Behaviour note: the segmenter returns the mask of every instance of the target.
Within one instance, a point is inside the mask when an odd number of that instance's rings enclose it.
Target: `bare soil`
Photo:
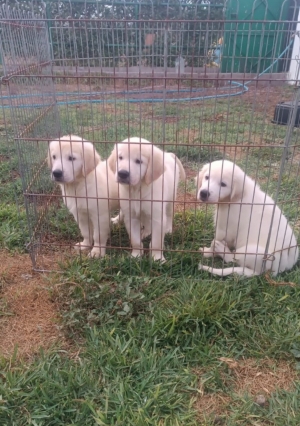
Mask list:
[[[0,347],[0,356],[8,358],[16,354],[17,357],[30,358],[34,356],[41,348],[45,350],[49,349],[54,345],[65,346],[66,342],[61,330],[60,332],[58,309],[52,301],[48,289],[47,277],[43,274],[37,273],[32,270],[32,264],[28,255],[12,254],[1,251],[0,278],[1,291],[0,300],[0,330],[1,334]]]
[[[262,360],[252,359],[253,358],[237,360],[227,358],[220,358],[220,360],[228,366],[228,372],[227,376],[222,378],[224,382],[230,382],[231,394],[241,397],[246,394],[253,398],[253,401],[257,403],[263,401],[266,407],[268,404],[268,399],[275,390],[283,390],[288,391],[293,389],[295,381],[299,376],[292,363],[284,360],[276,360],[267,358]],[[216,422],[219,416],[226,416],[228,405],[235,403],[230,395],[224,392],[209,393],[205,392],[201,378],[203,371],[198,371],[199,381],[199,395],[195,404],[196,408],[199,413],[199,419],[203,420],[208,417],[215,417]]]

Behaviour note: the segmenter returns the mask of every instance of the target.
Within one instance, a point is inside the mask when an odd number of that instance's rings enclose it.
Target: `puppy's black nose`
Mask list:
[[[58,170],[54,170],[52,173],[54,177],[54,178],[58,179],[62,178],[63,174],[62,170],[56,169]]]
[[[209,198],[210,194],[208,190],[201,190],[200,193],[200,198],[202,201],[206,201]]]
[[[118,177],[123,180],[127,179],[129,176],[129,172],[125,170],[122,170],[118,171]]]

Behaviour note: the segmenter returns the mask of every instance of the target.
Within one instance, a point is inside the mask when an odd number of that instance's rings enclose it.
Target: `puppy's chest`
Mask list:
[[[229,206],[223,206],[222,208],[216,209],[215,214],[215,222],[217,231],[221,233],[222,238],[224,238],[224,234],[226,235],[225,239],[229,246],[233,245],[234,246],[238,241],[241,237],[243,239],[245,234],[249,233],[250,229],[250,224],[256,221],[253,217],[251,223],[251,206],[245,205],[247,206],[235,205],[233,204]]]
[[[145,196],[141,191],[132,191],[129,193],[124,191],[121,195],[122,200],[121,201],[121,207],[125,214],[127,213],[131,217],[138,218],[140,219],[151,210],[151,200],[144,200]]]
[[[145,216],[148,211],[146,206],[144,201],[136,200],[127,200],[125,204],[125,209],[122,207],[123,210],[126,210],[130,217],[138,218],[140,219]],[[150,205],[149,201],[146,203]]]
[[[88,205],[94,200],[88,200],[88,198],[85,190],[83,194],[78,191],[66,191],[62,188],[63,203],[67,206],[71,213],[73,213],[79,210],[85,211],[88,210]]]
[[[128,207],[129,207],[130,214],[133,218],[134,217],[140,218],[140,217],[142,213],[142,208],[141,201],[137,201],[131,200],[133,201],[129,201]]]

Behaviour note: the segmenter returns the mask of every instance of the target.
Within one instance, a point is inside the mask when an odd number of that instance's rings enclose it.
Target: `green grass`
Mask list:
[[[16,205],[6,205],[0,207],[0,247],[10,250],[18,250],[23,251],[25,250],[25,246],[29,241],[29,234],[27,224],[27,220],[25,212],[22,208],[21,212]]]
[[[131,259],[127,250],[119,251],[116,247],[130,245],[124,225],[114,227],[109,243],[112,247],[104,259],[96,260],[70,255],[60,264],[62,272],[48,276],[47,286],[61,316],[58,325],[68,339],[69,348],[54,347],[47,353],[38,353],[30,363],[18,360],[17,351],[11,359],[1,359],[0,394],[0,424],[6,426],[110,425],[115,426],[187,426],[223,424],[227,426],[254,425],[298,426],[300,422],[299,398],[300,394],[299,379],[289,391],[277,390],[268,396],[268,405],[260,408],[249,394],[237,394],[232,385],[232,374],[219,358],[280,359],[291,363],[296,371],[300,364],[299,304],[300,290],[300,266],[277,277],[275,281],[288,284],[278,286],[270,284],[265,277],[218,279],[198,270],[199,246],[213,238],[212,209],[176,213],[173,234],[166,236],[166,264],[152,263],[147,256],[139,260]],[[116,104],[60,108],[61,127],[64,133],[73,132],[98,142],[96,147],[106,158],[115,142],[131,135],[141,135],[160,144],[165,141],[166,149],[177,153],[188,169],[196,174],[202,164],[229,155],[224,143],[241,147],[241,157],[236,161],[274,197],[277,193],[285,213],[299,230],[299,207],[295,199],[300,192],[298,157],[288,156],[280,185],[278,187],[278,172],[282,158],[285,127],[273,124],[242,97],[196,104],[191,109],[184,103],[167,105],[163,122],[163,105]],[[6,142],[5,135],[0,132],[0,247],[9,250],[24,250],[29,238],[16,146]],[[27,205],[30,225],[33,229],[44,214],[41,241],[76,243],[80,237],[77,225],[63,204],[30,195]],[[25,186],[31,183],[31,193],[48,194],[54,190],[44,161],[47,145],[25,142],[20,153],[26,166],[24,172]],[[213,413],[204,416],[196,410],[195,401],[200,398],[200,379],[206,395],[226,394],[230,401],[219,418]],[[295,129],[292,141],[294,153],[299,151],[299,130]],[[36,132],[41,137],[52,123],[39,122]],[[196,190],[190,177],[186,188],[191,195]],[[0,315],[10,308],[1,302]],[[291,288],[289,281],[298,285]]]
[[[25,246],[29,240],[28,224],[24,207],[22,206],[23,198],[22,182],[19,173],[19,169],[17,151],[16,147],[10,136],[8,128],[8,139],[3,128],[0,133],[0,247],[12,251],[25,251]]]
[[[60,279],[59,290],[55,293],[59,302],[63,307],[63,316],[70,333],[76,337],[84,331],[97,326],[102,327],[111,323],[113,317],[122,322],[126,330],[128,321],[139,322],[150,328],[148,333],[155,335],[159,346],[178,347],[189,362],[195,363],[202,350],[207,352],[207,358],[202,354],[201,361],[210,364],[210,357],[226,356],[230,357],[263,355],[268,356],[287,356],[298,337],[298,297],[300,289],[270,287],[264,278],[252,278],[246,282],[242,279],[226,280],[211,280],[199,279],[198,270],[189,270],[189,274],[181,274],[165,266],[163,273],[158,274],[159,267],[145,263],[141,269],[140,263],[125,259],[115,265],[113,270],[104,262],[99,269],[99,262],[85,260],[84,262],[72,261],[63,268],[64,272]],[[284,274],[284,280],[293,279],[299,271]],[[119,275],[114,272],[122,267],[123,273]],[[212,347],[209,343],[219,336]]]
[[[225,392],[233,398],[225,425],[246,424],[245,419],[254,416],[260,422],[271,420],[271,424],[299,425],[299,413],[296,409],[299,395],[299,385],[291,392],[278,391],[270,396],[268,408],[258,408],[249,395],[235,395],[228,379],[225,383],[220,375],[225,368],[219,362],[220,357],[238,358],[243,357],[292,359],[299,354],[299,288],[269,286],[265,279],[258,277],[248,280],[201,280],[196,272],[192,276],[170,277],[167,270],[159,275],[145,263],[139,275],[140,264],[136,261],[136,274],[126,273],[126,260],[115,267],[123,266],[122,273],[110,273],[110,268],[99,267],[99,262],[91,260],[73,260],[63,266],[63,273],[53,278],[52,297],[59,305],[66,334],[77,346],[75,359],[62,351],[53,349],[51,354],[39,354],[31,365],[2,362],[2,378],[0,386],[3,402],[0,407],[0,424],[15,425],[37,424],[44,425],[85,424],[124,425],[199,425],[192,401],[197,397],[198,377],[195,370],[199,368],[206,373],[203,377],[206,393]],[[284,275],[285,280],[299,278],[299,270]],[[213,425],[213,418],[205,423]],[[290,423],[283,423],[287,417]]]

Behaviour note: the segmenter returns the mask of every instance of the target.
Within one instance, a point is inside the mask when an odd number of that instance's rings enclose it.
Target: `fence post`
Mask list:
[[[53,54],[53,48],[52,43],[51,30],[50,30],[52,23],[51,18],[50,1],[48,0],[46,0],[45,13],[46,18],[47,22],[48,34],[48,39],[50,42],[50,48],[51,60],[53,60],[54,59]]]

